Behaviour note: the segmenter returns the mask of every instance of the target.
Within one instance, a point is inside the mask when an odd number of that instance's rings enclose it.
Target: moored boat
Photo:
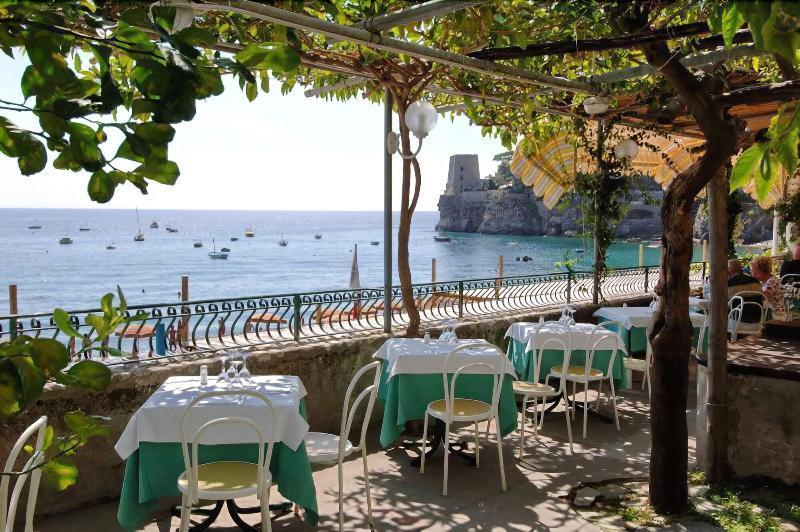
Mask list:
[[[203,246],[203,245],[202,241],[196,241],[193,243],[193,247],[196,248],[202,248]]]
[[[255,236],[255,234],[252,228],[253,227],[248,227],[245,231],[245,235],[246,237],[251,238]]]
[[[159,227],[159,225],[157,221],[152,221],[149,227],[152,229],[158,229]]]
[[[88,220],[86,220],[84,224],[85,225],[83,225],[79,227],[79,231],[84,232],[90,231],[91,229],[88,225]]]
[[[449,242],[453,239],[451,237],[445,236],[440,236],[436,235],[433,237],[435,241],[440,242]]]
[[[227,248],[223,248],[219,251],[217,251],[215,246],[215,242],[212,238],[212,242],[213,250],[207,254],[212,259],[227,259],[228,255]]]
[[[281,235],[281,239],[278,241],[278,245],[282,247],[286,247],[288,245],[288,241],[285,239],[283,235]]]
[[[68,244],[73,244],[73,240],[71,237],[67,236],[64,237],[63,237],[59,240],[59,244],[65,245]]]
[[[322,239],[322,235],[320,234],[315,234],[314,238],[318,240],[321,239]]]

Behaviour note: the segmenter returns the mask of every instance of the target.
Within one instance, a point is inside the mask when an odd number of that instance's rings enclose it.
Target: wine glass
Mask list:
[[[248,369],[246,362],[249,355],[242,355],[242,366],[238,373],[238,377],[243,384],[248,385],[252,383],[252,378],[251,374]]]
[[[221,358],[221,370],[217,377],[217,386],[223,386],[229,383],[228,372],[226,371],[226,367],[227,355],[223,354]]]
[[[238,368],[242,362],[238,355],[233,355],[235,356],[231,357],[230,364],[228,371],[228,378],[230,382],[238,387],[242,384],[238,373]]]

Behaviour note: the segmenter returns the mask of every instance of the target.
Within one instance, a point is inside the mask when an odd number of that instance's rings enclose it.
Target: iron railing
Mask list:
[[[142,321],[132,322],[107,339],[107,346],[132,355],[127,358],[109,358],[109,364],[125,364],[152,357],[163,360],[221,349],[296,342],[303,340],[345,334],[382,330],[384,323],[384,289],[376,288],[205,300],[129,306],[129,316],[143,311],[148,316]],[[431,325],[447,318],[474,318],[553,308],[567,304],[592,302],[596,289],[591,272],[572,272],[417,284],[411,288],[423,324]],[[609,272],[600,287],[602,296],[608,299],[652,293],[658,278],[658,267],[616,269]],[[54,338],[68,345],[69,338],[55,326],[51,313],[0,316],[0,341],[19,335]],[[85,318],[99,309],[68,311],[72,326],[80,333],[91,336],[95,331]],[[402,326],[408,323],[399,287],[392,287],[392,326]],[[694,263],[691,268],[691,285],[698,288],[705,277],[706,263]],[[93,355],[96,359],[105,355],[104,346],[95,346]],[[79,338],[76,348],[81,349]]]

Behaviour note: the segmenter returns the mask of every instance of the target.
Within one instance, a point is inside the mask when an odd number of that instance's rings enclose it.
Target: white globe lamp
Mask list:
[[[635,158],[639,151],[639,146],[634,140],[630,139],[625,139],[617,144],[614,148],[614,152],[616,156],[620,159],[626,159],[631,160]]]
[[[604,113],[608,110],[609,106],[609,99],[605,97],[601,96],[593,96],[585,99],[583,103],[584,108],[585,112],[589,115],[595,115]]]
[[[436,108],[428,102],[420,101],[416,101],[409,105],[404,116],[405,124],[418,139],[422,140],[433,130],[438,121],[438,114]]]

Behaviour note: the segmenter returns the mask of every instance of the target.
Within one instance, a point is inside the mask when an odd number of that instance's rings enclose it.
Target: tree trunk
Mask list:
[[[642,46],[648,63],[664,76],[696,121],[706,139],[706,150],[702,158],[675,178],[664,195],[661,212],[663,226],[661,267],[657,290],[659,301],[650,338],[653,348],[651,420],[650,501],[657,513],[672,514],[685,512],[688,508],[688,435],[686,413],[688,386],[688,367],[692,329],[688,308],[689,286],[689,271],[693,248],[691,209],[696,196],[735,152],[737,143],[737,129],[735,123],[725,117],[721,107],[694,75],[679,60],[681,55],[672,51],[663,41]],[[638,31],[648,24],[650,4],[643,0],[621,14],[618,23],[625,31]]]
[[[405,334],[409,337],[419,336],[420,318],[413,292],[409,255],[409,240],[413,213],[419,191],[419,185],[420,177],[418,164],[414,165],[417,186],[413,201],[410,194],[411,184],[411,174],[412,160],[403,159],[402,172],[401,206],[398,233],[398,271],[404,308],[408,317],[408,323]],[[405,125],[404,116],[408,103],[398,98],[397,103],[400,127],[401,153],[407,155],[411,154],[409,129]]]

